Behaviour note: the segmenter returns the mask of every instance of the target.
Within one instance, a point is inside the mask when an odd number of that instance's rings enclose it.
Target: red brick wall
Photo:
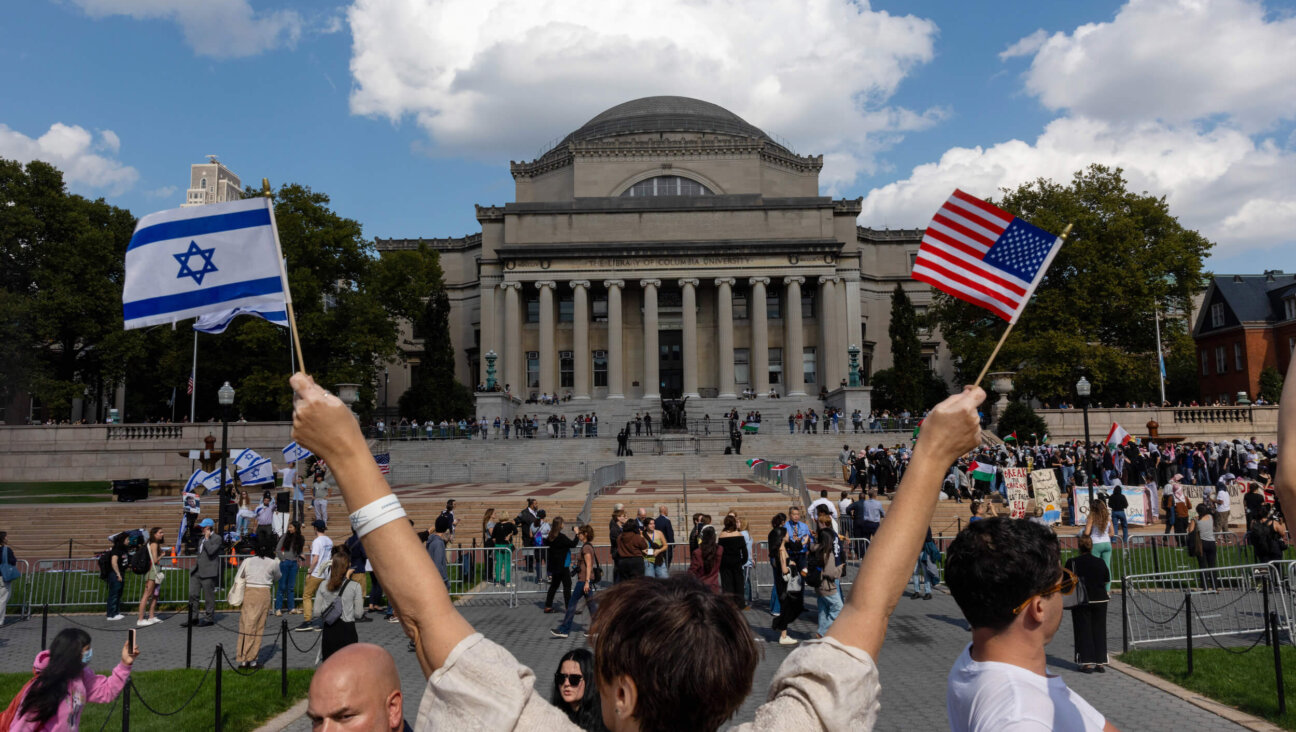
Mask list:
[[[1245,329],[1235,328],[1222,333],[1206,335],[1197,339],[1197,360],[1196,367],[1203,400],[1210,402],[1225,393],[1230,402],[1236,400],[1237,391],[1245,391],[1250,399],[1254,400],[1259,390],[1259,374],[1266,365],[1282,369],[1288,361],[1284,359],[1280,365],[1278,343],[1282,343],[1282,350],[1286,351],[1286,335],[1279,336],[1272,328],[1255,328]],[[1221,375],[1217,373],[1216,349],[1219,345],[1225,347],[1226,369]],[[1243,371],[1236,370],[1235,344],[1243,344]],[[1209,375],[1203,376],[1201,372],[1201,351],[1208,353],[1209,365]],[[1296,323],[1289,327],[1291,335],[1296,335]]]

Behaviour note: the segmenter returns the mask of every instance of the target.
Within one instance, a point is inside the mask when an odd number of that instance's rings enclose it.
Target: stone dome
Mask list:
[[[773,142],[767,134],[730,111],[710,102],[680,96],[656,96],[642,98],[622,103],[604,111],[567,136],[559,146],[572,142],[588,141],[623,135],[662,132],[682,132],[711,133],[753,138]]]

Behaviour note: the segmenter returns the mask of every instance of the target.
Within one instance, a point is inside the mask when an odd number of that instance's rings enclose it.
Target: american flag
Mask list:
[[[194,391],[194,379],[192,374],[188,377],[187,388],[187,395],[192,395]]]
[[[1009,323],[1015,323],[1064,240],[1033,226],[982,200],[956,189],[934,217],[925,233],[912,272],[914,279],[928,283],[948,294],[989,310]]]
[[[381,454],[374,455],[375,460],[381,473],[385,475],[390,474],[390,453],[383,453]]]

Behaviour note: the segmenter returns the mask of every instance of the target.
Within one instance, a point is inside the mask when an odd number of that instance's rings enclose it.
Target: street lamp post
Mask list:
[[[384,369],[384,389],[383,412],[383,419],[390,422],[390,416],[388,412],[389,379],[389,370],[386,366]]]
[[[1083,412],[1085,447],[1085,459],[1088,464],[1086,479],[1088,486],[1090,502],[1094,499],[1093,478],[1093,464],[1090,447],[1090,431],[1088,411],[1091,386],[1086,377],[1082,375],[1076,385],[1076,393],[1080,398]]]
[[[234,403],[235,391],[227,380],[218,391],[218,401],[221,407],[222,423],[220,481],[221,489],[217,492],[220,499],[218,510],[218,519],[221,525],[217,527],[219,533],[223,534],[224,528],[227,523],[227,515],[229,503],[227,499],[225,483],[227,473],[228,441],[228,415],[229,407]]]

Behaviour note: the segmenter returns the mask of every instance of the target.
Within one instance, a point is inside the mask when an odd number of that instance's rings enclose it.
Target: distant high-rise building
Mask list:
[[[208,154],[208,163],[191,165],[191,181],[183,207],[239,200],[243,197],[242,187],[239,177],[218,161],[217,156]]]

